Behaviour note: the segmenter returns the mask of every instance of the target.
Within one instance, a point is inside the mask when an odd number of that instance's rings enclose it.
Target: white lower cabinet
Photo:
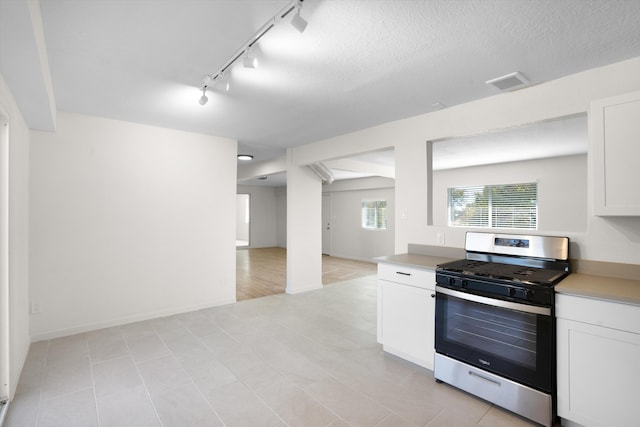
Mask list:
[[[640,307],[634,305],[559,294],[557,298],[557,315],[558,415],[566,420],[589,427],[633,427],[640,426]]]
[[[432,370],[434,353],[435,283],[435,271],[411,268],[388,264],[379,264],[378,271],[378,340],[383,346],[384,351],[391,353],[419,365]]]

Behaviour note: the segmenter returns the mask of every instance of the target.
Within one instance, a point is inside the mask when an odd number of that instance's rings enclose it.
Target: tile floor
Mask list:
[[[376,342],[376,277],[372,276],[326,286],[321,290],[295,295],[276,295],[215,308],[142,322],[33,344],[18,386],[18,392],[9,409],[6,427],[82,426],[181,426],[376,426],[380,427],[419,426],[491,427],[532,425],[522,419],[444,384],[436,384],[431,372],[384,353]]]

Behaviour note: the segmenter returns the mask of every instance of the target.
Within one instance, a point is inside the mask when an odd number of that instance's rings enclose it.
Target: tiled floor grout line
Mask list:
[[[209,400],[202,392],[200,388],[195,382],[190,374],[189,375],[190,381],[207,404],[211,409],[223,426],[226,426],[226,424],[219,413],[218,413]],[[165,346],[177,363],[182,367],[182,365],[178,359],[175,353],[167,343],[163,337],[159,334],[155,326],[152,323],[151,326],[153,328],[154,332]],[[207,349],[207,346],[201,342],[200,338],[195,335],[189,328],[185,326],[185,330]],[[182,322],[178,317],[178,321],[182,324]],[[155,410],[155,403],[154,408]]]
[[[330,372],[329,372],[323,367],[319,365],[314,361],[309,359],[301,353],[300,355],[319,368],[330,378],[341,384],[356,394],[359,395],[375,404],[380,406],[384,406],[360,391],[353,388],[347,383]],[[314,401],[327,410],[336,416],[338,420],[342,420],[349,425],[348,421],[342,418],[341,416],[318,400],[315,397],[296,385],[296,386]],[[317,345],[328,347],[323,343],[315,339],[311,336],[294,331],[286,326],[281,324],[276,321],[275,323],[280,325],[300,336],[302,338],[310,341]],[[375,425],[377,425],[385,419],[389,417],[390,415],[386,417]],[[328,424],[329,426],[337,421],[335,420]],[[385,407],[392,414],[396,413]],[[350,325],[341,325],[345,327]],[[272,368],[277,370],[277,368],[273,367]],[[339,323],[342,324],[341,320]]]
[[[260,401],[280,420],[287,426],[290,425],[283,419],[280,416],[270,405],[261,398],[255,390],[244,383],[241,379],[236,377],[237,381],[241,383],[251,391],[256,398]],[[236,338],[228,331],[216,322],[215,322],[217,327],[224,333],[240,345],[245,345]],[[203,344],[207,349],[208,347],[203,341],[202,343],[201,337],[196,337],[199,342]],[[277,368],[270,366],[274,369],[279,372]],[[252,353],[256,351],[251,349]],[[223,362],[219,362],[221,363],[226,366]]]
[[[38,394],[38,401],[34,426],[37,427],[38,425],[41,412],[43,396],[42,397],[43,392],[42,390],[44,387],[47,374],[48,363],[49,353],[51,345],[51,340],[47,340],[47,346],[44,357],[43,365],[42,367],[43,371],[41,375]]]
[[[274,410],[276,409],[270,406],[254,389],[248,386],[245,382],[238,378],[237,380],[250,390],[256,398],[260,400],[271,412],[287,426],[290,425]],[[339,420],[346,421],[332,410],[320,402],[297,385],[293,385],[298,389],[307,395],[312,400],[332,414]],[[239,341],[228,331],[222,326],[216,323],[220,330],[240,345],[244,344]],[[306,339],[309,339],[287,326],[275,321],[274,323],[290,332],[294,333]],[[278,368],[268,363],[266,364],[282,375],[287,376],[278,369]],[[329,426],[337,421],[333,420],[326,426]],[[255,353],[255,349],[251,348],[252,353]],[[201,343],[200,337],[196,337]],[[315,364],[313,361],[309,360],[310,362]],[[324,368],[320,368],[324,371],[326,371]],[[331,375],[327,372],[327,376]],[[206,344],[202,343],[206,346]]]
[[[86,343],[91,377],[92,391],[95,410],[96,422],[96,426],[100,427],[100,416],[98,403],[97,399],[97,395],[95,379],[93,362],[90,349],[89,342],[89,338],[87,335],[87,339]]]
[[[132,360],[137,373],[144,388],[146,395],[150,402],[157,420],[160,426],[164,426],[162,420],[160,417],[155,404],[152,398],[149,390],[140,371],[137,363],[129,345],[129,343],[125,337],[121,328],[122,327],[118,327],[118,331],[127,349]]]

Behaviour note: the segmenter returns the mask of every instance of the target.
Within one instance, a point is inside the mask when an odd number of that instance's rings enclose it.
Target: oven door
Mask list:
[[[550,308],[521,304],[436,286],[436,298],[435,347],[437,352],[544,392],[552,393],[554,385],[555,335]]]

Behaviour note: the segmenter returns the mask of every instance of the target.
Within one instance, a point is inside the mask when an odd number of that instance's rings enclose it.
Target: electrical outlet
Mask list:
[[[43,307],[41,303],[37,303],[33,302],[35,303],[31,303],[31,314],[39,314],[43,312]]]
[[[437,232],[436,235],[436,240],[438,245],[445,245],[445,236],[444,232]]]

